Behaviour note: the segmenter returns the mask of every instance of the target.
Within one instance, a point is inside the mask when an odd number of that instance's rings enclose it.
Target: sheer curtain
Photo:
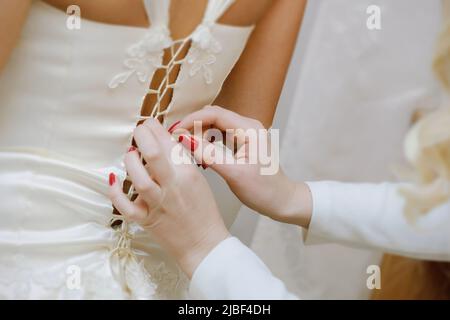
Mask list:
[[[290,177],[300,180],[336,180],[354,182],[362,181],[373,182],[395,179],[393,172],[395,167],[403,165],[402,148],[403,137],[409,127],[412,115],[416,110],[437,105],[437,85],[431,70],[431,63],[435,40],[440,28],[441,1],[403,0],[316,0],[309,2],[297,49],[279,108],[274,128],[280,128],[282,133],[282,147],[281,156],[284,169]],[[315,246],[305,246],[302,242],[300,229],[250,214],[248,209],[243,209],[233,231],[247,243],[287,285],[289,289],[304,298],[343,299],[368,298],[371,292],[366,288],[367,266],[380,263],[381,253],[368,250],[359,250],[334,244]],[[366,26],[367,15],[366,10],[371,4],[381,7],[381,30],[368,30]]]

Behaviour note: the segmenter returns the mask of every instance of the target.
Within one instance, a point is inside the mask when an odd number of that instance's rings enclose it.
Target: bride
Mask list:
[[[109,172],[114,172],[122,181],[127,176],[122,163],[124,154],[133,146],[133,131],[138,123],[150,117],[158,118],[169,128],[185,115],[210,103],[216,103],[270,126],[287,70],[306,1],[277,0],[113,0],[21,0],[0,2],[0,215],[2,222],[0,230],[0,298],[74,299],[182,298],[186,296],[186,281],[174,263],[156,243],[137,226],[126,222],[114,211],[107,197]],[[240,204],[216,176],[210,175],[209,179],[228,226],[233,222]],[[81,29],[71,30],[66,27],[66,7],[76,4],[81,9]],[[136,196],[135,188],[127,182],[124,186],[131,199]]]

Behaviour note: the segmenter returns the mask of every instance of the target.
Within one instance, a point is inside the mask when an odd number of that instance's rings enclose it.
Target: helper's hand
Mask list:
[[[257,136],[261,128],[263,135],[257,141],[259,147],[263,144],[270,145],[269,136],[260,122],[254,119],[244,117],[225,109],[215,106],[207,106],[201,110],[191,114],[178,123],[174,129],[174,134],[179,135],[182,141],[192,141],[191,150],[198,163],[205,163],[225,179],[231,189],[240,200],[249,207],[271,218],[282,222],[294,224],[307,228],[311,219],[312,209],[312,200],[309,188],[305,183],[296,183],[292,181],[280,170],[271,175],[262,175],[262,166],[257,155],[252,158],[258,161],[251,163],[252,154],[258,151],[249,144],[253,143],[249,137],[252,129]],[[234,164],[226,164],[223,160],[225,146],[209,143],[204,136],[191,136],[186,131],[192,132],[196,121],[203,128],[215,128],[223,132],[231,129],[235,131],[236,146],[234,156]],[[200,144],[202,148],[192,147],[194,145]],[[238,158],[243,163],[239,163]]]
[[[210,189],[206,181],[196,167],[191,164],[174,164],[171,158],[171,152],[177,145],[166,130],[156,120],[150,119],[135,129],[134,137],[139,150],[132,148],[126,155],[124,161],[128,174],[138,194],[138,198],[132,203],[122,191],[122,185],[114,174],[110,174],[110,198],[117,210],[129,220],[137,222],[150,232],[161,245],[176,259],[183,270],[190,278],[198,265],[214,247],[229,236]],[[142,163],[140,153],[146,162],[145,167]],[[180,152],[185,152],[179,144]]]

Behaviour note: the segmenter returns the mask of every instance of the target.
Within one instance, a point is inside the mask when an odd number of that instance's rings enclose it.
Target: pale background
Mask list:
[[[432,52],[441,21],[441,0],[403,0],[309,0],[297,47],[273,127],[282,129],[282,149],[281,154],[283,167],[289,176],[298,180],[334,180],[354,182],[376,182],[396,179],[392,168],[403,165],[402,146],[403,138],[409,127],[412,113],[416,110],[427,107],[434,107],[437,103],[438,89],[431,70]],[[381,253],[365,250],[356,250],[333,244],[307,247],[303,245],[299,228],[278,223],[251,213],[249,209],[243,208],[231,231],[253,249],[279,278],[284,281],[290,290],[303,298],[344,299],[365,299],[371,294],[366,287],[366,269],[369,264],[379,264]],[[366,26],[366,8],[370,5],[378,5],[382,10],[382,31],[369,31]]]

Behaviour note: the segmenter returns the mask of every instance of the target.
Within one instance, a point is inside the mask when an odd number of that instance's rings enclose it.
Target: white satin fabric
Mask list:
[[[107,174],[114,171],[122,180],[127,176],[121,160],[131,143],[133,130],[140,119],[141,105],[154,73],[161,64],[163,49],[173,45],[168,26],[170,0],[144,0],[152,27],[140,28],[105,24],[81,19],[81,30],[69,30],[66,26],[67,15],[41,1],[34,1],[20,40],[0,78],[0,263],[0,298],[35,298],[44,299],[67,298],[182,298],[186,292],[185,280],[174,263],[150,237],[136,226],[124,223],[120,229],[110,227],[113,217],[111,204],[107,197]],[[235,0],[210,0],[204,21],[189,38],[193,43],[175,84],[173,100],[164,118],[167,125],[190,112],[212,102],[244,48],[253,27],[235,27],[217,24],[217,20]],[[220,180],[213,176],[208,178],[219,197],[218,201],[228,224],[232,223],[240,205]]]

